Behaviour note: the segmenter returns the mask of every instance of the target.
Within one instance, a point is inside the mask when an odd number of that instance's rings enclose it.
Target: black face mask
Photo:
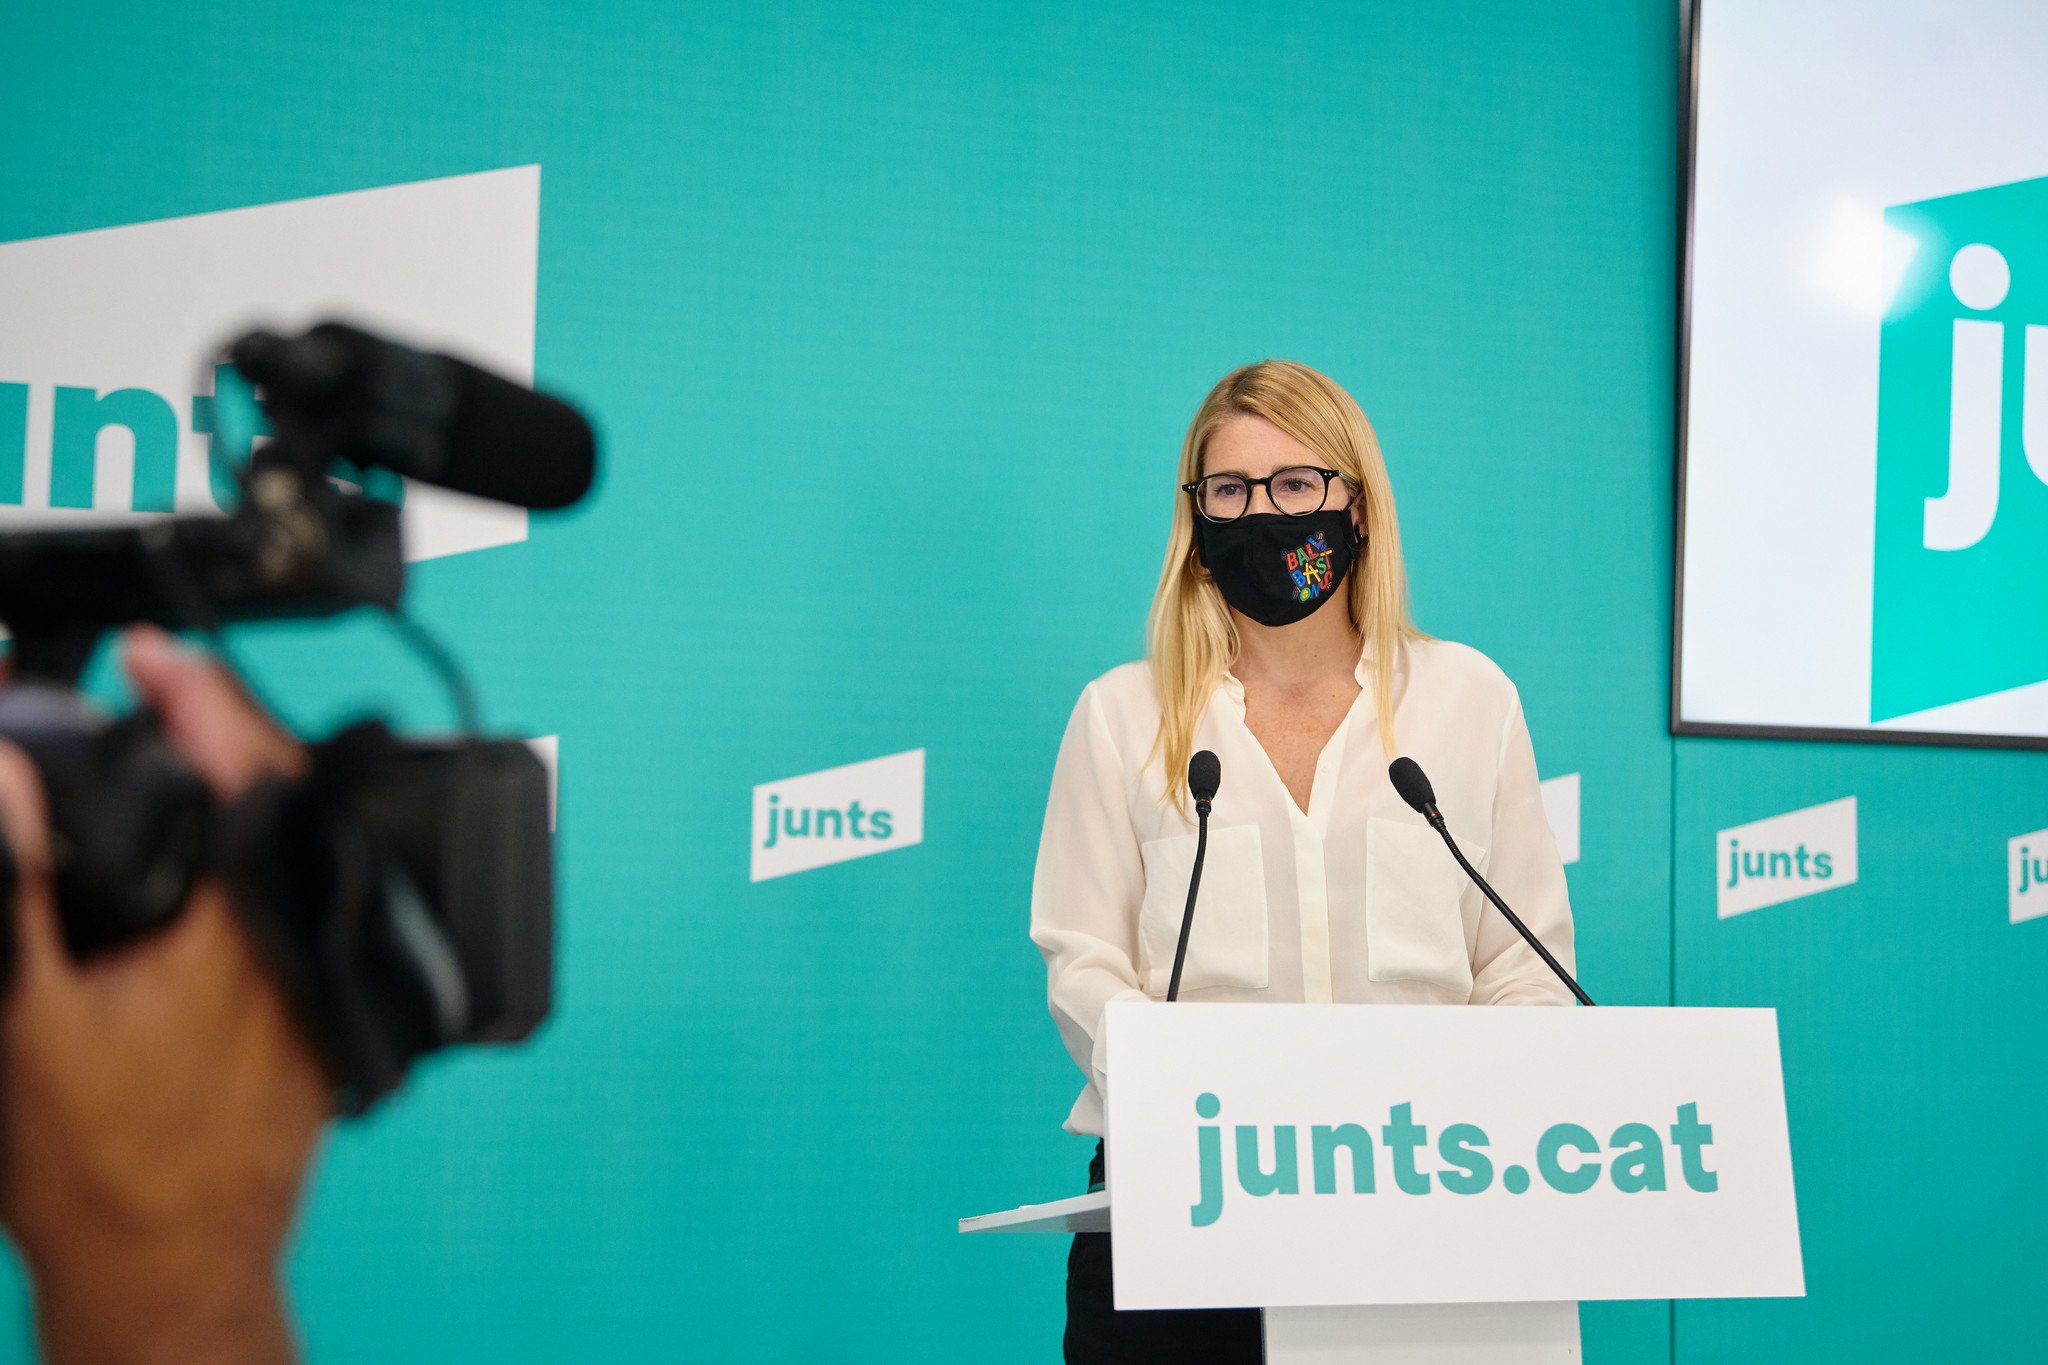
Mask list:
[[[1335,596],[1346,577],[1361,543],[1348,509],[1326,509],[1308,515],[1248,514],[1229,522],[1212,522],[1196,517],[1196,541],[1201,560],[1230,607],[1262,625],[1276,627],[1302,621]]]

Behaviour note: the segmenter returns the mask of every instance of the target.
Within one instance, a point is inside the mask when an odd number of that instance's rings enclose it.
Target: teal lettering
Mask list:
[[[1782,877],[1791,877],[1793,873],[1793,860],[1791,854],[1784,852],[1771,852],[1769,856],[1769,876],[1773,878]]]
[[[1699,1122],[1696,1103],[1687,1103],[1677,1109],[1678,1122],[1670,1129],[1671,1142],[1680,1150],[1682,1171],[1688,1186],[1696,1192],[1714,1192],[1718,1187],[1718,1176],[1704,1167],[1703,1149],[1712,1143],[1712,1126]]]
[[[1546,1187],[1569,1196],[1595,1190],[1605,1174],[1614,1189],[1628,1195],[1668,1190],[1666,1143],[1656,1125],[1626,1122],[1615,1128],[1605,1145],[1585,1126],[1561,1121],[1540,1133],[1533,1165]],[[1419,1169],[1417,1154],[1430,1140],[1430,1128],[1414,1120],[1412,1102],[1390,1107],[1389,1120],[1376,1137],[1389,1152],[1395,1186],[1405,1194],[1429,1194],[1433,1173],[1445,1191],[1464,1196],[1483,1194],[1498,1185],[1513,1195],[1531,1189],[1531,1171],[1521,1164],[1495,1165],[1488,1133],[1475,1123],[1448,1124],[1437,1135],[1434,1149],[1443,1164],[1432,1171]],[[1311,1125],[1312,1190],[1317,1195],[1370,1194],[1376,1191],[1377,1150],[1372,1130],[1357,1123]],[[1252,1197],[1300,1193],[1298,1129],[1294,1126],[1238,1124],[1234,1129],[1237,1185]],[[1197,1126],[1199,1198],[1189,1209],[1194,1227],[1218,1222],[1225,1202],[1222,1125],[1206,1122]],[[1679,1106],[1668,1138],[1678,1150],[1686,1187],[1709,1193],[1718,1189],[1718,1176],[1706,1167],[1705,1150],[1712,1145],[1713,1129],[1700,1120],[1696,1102]],[[1206,1093],[1196,1099],[1200,1118],[1213,1121],[1220,1113],[1220,1101]],[[1261,1146],[1268,1130],[1274,1142],[1270,1160]],[[1349,1166],[1348,1184],[1338,1167],[1340,1150]]]
[[[865,813],[859,801],[855,800],[851,802],[846,813],[849,832],[854,839],[861,839],[867,837],[861,826],[862,818]]]
[[[1739,876],[1739,841],[1731,840],[1729,852],[1729,879],[1727,886],[1732,889],[1738,884]]]
[[[127,428],[133,441],[133,468],[130,505],[136,511],[167,512],[173,509],[179,429],[176,414],[163,398],[147,390],[130,388],[99,395],[90,388],[60,387],[56,389],[51,454],[50,506],[82,509],[92,507],[99,437],[108,426]]]
[[[1480,1149],[1488,1145],[1488,1136],[1476,1125],[1460,1123],[1447,1126],[1440,1135],[1438,1146],[1439,1155],[1457,1169],[1438,1172],[1442,1188],[1456,1194],[1466,1195],[1481,1193],[1490,1186],[1493,1173],[1491,1161]]]
[[[1418,1170],[1416,1164],[1416,1150],[1427,1141],[1427,1127],[1411,1122],[1411,1104],[1403,1103],[1390,1109],[1390,1122],[1382,1129],[1382,1140],[1391,1152],[1396,1185],[1406,1194],[1427,1194],[1431,1188],[1429,1175]]]
[[[233,507],[240,494],[233,473],[247,463],[256,438],[273,435],[272,428],[258,406],[253,389],[231,364],[218,364],[214,370],[214,395],[195,395],[192,401],[191,426],[194,433],[207,436],[209,484],[216,503],[223,508]],[[247,430],[235,430],[221,420],[224,407],[247,415]]]
[[[1269,1173],[1262,1168],[1259,1152],[1259,1127],[1252,1125],[1240,1125],[1235,1128],[1238,1183],[1245,1192],[1256,1197],[1275,1193],[1298,1194],[1297,1142],[1295,1126],[1290,1125],[1274,1126],[1274,1169]]]
[[[25,384],[0,384],[0,504],[21,505],[25,500],[24,488],[26,461],[28,388]]]
[[[1630,1123],[1616,1128],[1608,1146],[1621,1149],[1610,1164],[1610,1179],[1615,1188],[1625,1193],[1663,1191],[1666,1187],[1663,1144],[1655,1129],[1646,1124]]]
[[[870,813],[869,824],[873,837],[884,840],[892,836],[892,813],[883,809]]]
[[[843,837],[844,830],[842,813],[835,809],[824,809],[816,812],[818,837],[827,837],[827,824],[828,818],[831,826],[830,837]]]
[[[1311,1130],[1314,1189],[1317,1194],[1330,1194],[1338,1191],[1335,1165],[1337,1148],[1347,1149],[1352,1175],[1353,1192],[1372,1193],[1375,1189],[1374,1151],[1369,1131],[1361,1125],[1349,1123],[1335,1126],[1315,1125]]]
[[[778,797],[771,793],[768,802],[767,835],[764,845],[764,849],[771,849],[777,845],[777,829]]]
[[[1829,879],[1832,875],[1832,862],[1830,854],[1823,852],[1814,855],[1814,865],[1817,878],[1822,879]]]
[[[1195,1227],[1210,1226],[1220,1217],[1223,1199],[1223,1188],[1221,1176],[1220,1131],[1214,1124],[1199,1124],[1197,1128],[1200,1199],[1191,1209],[1191,1224]],[[1204,1093],[1196,1099],[1196,1111],[1203,1119],[1214,1119],[1220,1111],[1220,1102],[1214,1094]]]
[[[1584,1154],[1598,1156],[1602,1149],[1591,1133],[1580,1125],[1561,1122],[1547,1129],[1539,1141],[1537,1159],[1539,1173],[1551,1188],[1569,1194],[1585,1192],[1597,1184],[1602,1169],[1597,1161],[1582,1162],[1568,1169],[1559,1160],[1561,1152],[1568,1147]]]

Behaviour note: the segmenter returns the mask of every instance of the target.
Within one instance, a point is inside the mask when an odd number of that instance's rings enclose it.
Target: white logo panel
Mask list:
[[[1547,819],[1552,831],[1562,863],[1569,865],[1580,859],[1580,803],[1581,773],[1571,773],[1540,782],[1540,791]]]
[[[7,300],[7,326],[0,330],[0,386],[26,387],[25,429],[0,432],[0,458],[17,457],[19,470],[0,470],[0,489],[20,478],[19,505],[0,506],[0,521],[66,522],[133,516],[138,496],[137,443],[147,437],[153,450],[175,448],[175,507],[182,511],[216,511],[207,471],[212,349],[255,325],[290,331],[331,315],[390,332],[407,343],[451,352],[527,383],[533,368],[540,167],[528,166],[0,244],[0,297]],[[411,483],[403,519],[407,559],[430,558],[516,542],[526,537],[525,511]],[[90,508],[50,496],[59,403],[126,393],[104,411],[127,416],[100,427],[94,447]]]
[[[548,781],[549,828],[552,833],[557,827],[560,735],[547,735],[530,739],[526,742],[545,767]]]
[[[753,790],[751,880],[756,882],[915,845],[923,840],[924,750],[918,749],[758,785]]]
[[[1720,918],[1728,917],[1853,884],[1858,880],[1856,798],[1852,796],[1719,831],[1716,848],[1717,911]]]
[[[1175,1005],[1113,1003],[1107,1010],[1108,1158],[1119,1309],[1800,1295],[1804,1285],[1774,1010],[1634,1008],[1495,1010],[1448,1006]]]
[[[2048,828],[2012,838],[2008,843],[2008,884],[2010,921],[2014,924],[2048,915],[2048,855]]]

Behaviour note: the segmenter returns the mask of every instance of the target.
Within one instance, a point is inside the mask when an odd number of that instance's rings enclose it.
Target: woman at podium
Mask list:
[[[1030,930],[1048,965],[1050,1011],[1086,1080],[1065,1128],[1102,1137],[1106,1075],[1100,1024],[1110,1002],[1166,999],[1198,840],[1187,780],[1190,757],[1206,749],[1221,761],[1200,887],[1181,970],[1180,999],[1205,1002],[1570,1004],[1570,993],[1473,887],[1433,831],[1393,790],[1386,766],[1402,753],[1421,761],[1465,853],[1569,972],[1574,941],[1564,872],[1543,809],[1529,734],[1514,684],[1478,650],[1421,634],[1410,623],[1394,498],[1375,433],[1355,400],[1329,377],[1296,362],[1264,361],[1227,374],[1199,405],[1182,444],[1175,506],[1148,626],[1148,657],[1099,676],[1080,693],[1058,753],[1034,877]],[[1256,1310],[1117,1312],[1112,1307],[1108,1234],[1078,1234],[1068,1261],[1067,1361],[1258,1361],[1262,1347]],[[1099,1188],[1105,1155],[1099,1145],[1089,1178]]]

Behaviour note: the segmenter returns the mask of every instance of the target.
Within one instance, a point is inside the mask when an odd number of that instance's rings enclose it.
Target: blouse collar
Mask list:
[[[1223,692],[1241,712],[1244,706],[1244,686],[1231,668],[1225,667],[1220,683]],[[1354,675],[1361,688],[1370,690],[1372,683],[1371,663],[1372,656],[1369,642],[1362,642],[1361,651],[1354,670]]]

